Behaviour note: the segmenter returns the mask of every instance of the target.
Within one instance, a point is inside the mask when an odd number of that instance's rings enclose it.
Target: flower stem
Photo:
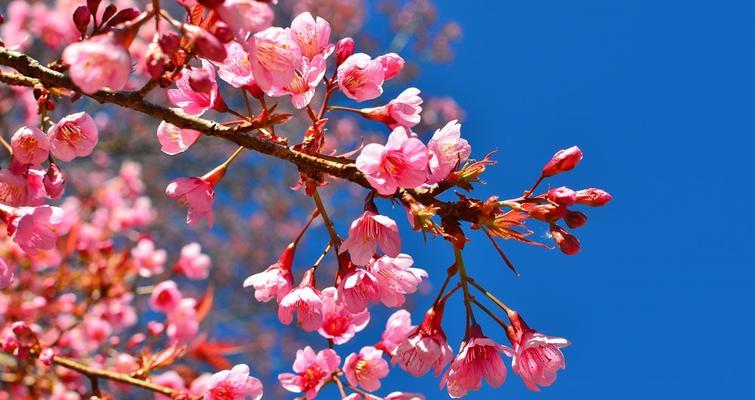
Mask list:
[[[476,288],[503,310],[508,313],[512,310],[502,302],[491,293],[484,288],[475,281],[473,279],[469,279],[469,283]]]
[[[466,309],[467,316],[466,321],[466,332],[469,333],[470,323],[475,320],[471,304],[474,298],[470,293],[468,286],[470,279],[467,273],[464,263],[461,251],[460,249],[454,246],[456,260],[456,264],[458,268],[462,287],[464,295],[464,302]]]
[[[340,239],[337,234],[335,230],[334,225],[327,212],[317,189],[315,189],[312,196],[323,219],[328,230],[331,240],[331,242],[337,250],[340,244]]]

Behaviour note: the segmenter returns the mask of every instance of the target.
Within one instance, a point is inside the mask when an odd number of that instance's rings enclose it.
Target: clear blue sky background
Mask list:
[[[755,100],[755,3],[743,1],[545,1],[473,1],[438,0],[440,17],[458,20],[465,30],[454,63],[425,69],[416,85],[428,94],[454,96],[468,112],[462,132],[473,143],[475,157],[498,147],[500,164],[487,175],[488,184],[480,192],[512,197],[528,186],[555,150],[578,144],[586,155],[578,170],[553,180],[556,185],[604,187],[615,196],[612,205],[589,211],[589,224],[577,231],[584,250],[575,258],[507,242],[506,247],[523,275],[516,280],[481,236],[465,251],[471,270],[543,332],[569,338],[574,344],[566,349],[567,365],[555,385],[538,394],[529,392],[511,371],[502,391],[484,389],[468,399],[590,399],[749,398],[753,358],[755,264],[750,253],[753,223],[751,174]],[[453,256],[439,240],[424,246],[418,236],[405,233],[405,248],[439,280]],[[448,398],[436,388],[438,380],[428,375],[418,383],[398,369],[386,389],[421,389],[431,399]],[[463,310],[455,305],[446,319],[450,337],[457,341],[463,325]],[[487,333],[503,341],[503,333],[488,322]],[[418,300],[421,311],[433,300],[427,296]],[[539,238],[545,233],[543,225],[533,225]]]

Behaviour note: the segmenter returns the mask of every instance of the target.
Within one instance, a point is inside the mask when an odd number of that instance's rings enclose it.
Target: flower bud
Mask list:
[[[609,193],[601,189],[593,188],[588,188],[576,192],[576,199],[577,203],[590,206],[597,207],[602,206],[606,204],[611,201],[612,197]]]
[[[336,59],[337,65],[341,64],[350,56],[354,54],[355,50],[355,43],[353,39],[349,37],[346,37],[337,42],[335,51],[336,55]]]
[[[562,187],[551,189],[547,192],[547,199],[553,202],[562,206],[570,206],[576,202],[576,193],[572,189],[562,186]]]
[[[583,213],[578,211],[573,211],[569,210],[563,218],[568,227],[574,229],[582,226],[586,224],[587,220],[587,216]]]
[[[98,8],[101,2],[101,0],[87,0],[86,3],[88,9],[91,13],[92,15],[96,15],[98,10]]]
[[[52,199],[57,199],[61,197],[65,188],[65,178],[58,166],[54,162],[50,162],[48,169],[43,179],[43,185],[48,196]]]
[[[113,26],[130,21],[138,17],[141,13],[137,8],[132,7],[126,8],[119,11],[108,23],[109,26]]]
[[[554,224],[551,227],[550,233],[563,253],[569,255],[573,255],[577,254],[580,250],[581,246],[579,240],[573,235],[559,226]]]
[[[217,21],[215,25],[213,32],[214,36],[221,42],[225,44],[231,42],[234,38],[233,32],[229,26],[225,23],[221,21]]]
[[[184,29],[190,32],[194,38],[196,50],[200,56],[209,60],[219,62],[223,62],[227,56],[227,52],[223,44],[220,40],[208,32],[198,27],[189,25],[184,25]],[[190,30],[189,26],[194,28]]]
[[[563,149],[557,152],[545,166],[542,171],[542,177],[549,177],[573,169],[581,160],[583,156],[582,151],[576,146],[567,149]]]
[[[554,222],[562,218],[566,213],[566,208],[561,206],[557,206],[550,204],[532,205],[526,204],[522,206],[524,210],[529,213],[531,217],[542,221],[549,222]]]
[[[46,348],[39,354],[39,359],[44,365],[48,367],[52,365],[55,354],[52,348]]]
[[[158,44],[162,50],[166,55],[171,56],[178,50],[180,42],[180,38],[177,33],[171,31],[167,31],[162,34],[158,40]]]
[[[76,8],[73,14],[73,20],[74,24],[80,33],[85,34],[90,21],[91,17],[90,11],[87,6],[80,6]]]
[[[105,9],[102,15],[102,18],[100,22],[103,23],[109,20],[117,11],[117,6],[113,4],[109,4]]]
[[[377,57],[377,61],[378,61],[382,64],[384,71],[384,78],[386,81],[392,79],[396,76],[402,71],[405,64],[404,59],[395,53],[390,53]]]

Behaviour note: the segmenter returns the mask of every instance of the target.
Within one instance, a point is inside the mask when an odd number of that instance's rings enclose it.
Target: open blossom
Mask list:
[[[255,291],[255,300],[262,302],[269,302],[274,296],[279,301],[290,292],[293,284],[293,278],[291,272],[292,265],[295,253],[295,246],[289,245],[284,251],[277,262],[268,267],[265,271],[249,276],[243,283],[243,287],[254,287]]]
[[[421,283],[422,279],[428,276],[427,272],[421,269],[415,268],[411,268],[414,260],[411,256],[404,254],[400,254],[396,257],[383,256],[369,265],[369,270],[376,279],[379,287],[380,299],[386,306],[393,307],[401,306],[405,300],[405,295],[416,292],[417,286]]]
[[[84,41],[72,43],[66,47],[62,54],[62,59],[64,63],[70,66],[69,71],[72,80],[84,93],[91,94],[101,89],[121,90],[126,84],[131,73],[131,58],[127,49],[113,40],[109,35],[101,35]]]
[[[188,207],[187,220],[187,224],[196,224],[205,218],[208,222],[208,226],[212,226],[214,222],[213,205],[215,193],[213,186],[209,181],[203,178],[195,177],[189,177],[187,178],[179,178],[171,182],[166,189],[166,195],[180,204]]]
[[[63,161],[70,161],[77,157],[82,157],[90,155],[98,142],[98,130],[94,121],[91,116],[84,112],[71,114],[61,119],[53,126],[48,130],[48,134],[50,143],[50,150],[55,157]]]
[[[367,346],[362,348],[358,354],[352,353],[346,358],[343,370],[348,381],[351,385],[361,387],[370,392],[378,390],[381,386],[380,379],[385,378],[389,372],[389,367],[387,362],[382,358],[383,352],[371,346]]]
[[[465,397],[469,390],[479,390],[482,385],[482,378],[486,380],[491,387],[498,387],[502,385],[506,376],[506,368],[500,353],[512,355],[511,349],[496,343],[483,335],[480,326],[476,324],[471,326],[470,336],[462,345],[460,351],[442,378],[441,387],[446,386],[450,397],[455,398]]]
[[[314,399],[320,389],[330,377],[339,367],[341,360],[337,353],[331,349],[326,349],[316,353],[308,346],[297,351],[296,359],[293,365],[294,374],[290,373],[283,373],[278,375],[279,382],[287,390],[294,393],[305,393],[306,398],[310,400]]]
[[[187,342],[193,339],[199,330],[199,322],[196,313],[196,300],[191,298],[182,298],[177,307],[167,314],[167,325],[166,332],[169,338],[175,341],[182,342]]]
[[[365,311],[368,304],[377,302],[380,298],[380,288],[377,280],[369,271],[359,268],[354,267],[349,271],[344,273],[338,287],[338,293],[346,309],[355,313]]]
[[[167,313],[171,312],[178,307],[183,297],[175,282],[171,280],[160,282],[155,288],[154,288],[150,297],[150,306],[155,310]]]
[[[312,60],[318,55],[327,58],[333,51],[336,46],[329,42],[331,30],[330,24],[325,20],[319,16],[315,19],[309,12],[303,12],[293,19],[290,30],[292,36],[300,48],[302,56]]]
[[[182,273],[188,278],[194,280],[199,280],[206,279],[209,275],[209,270],[211,266],[211,259],[207,254],[203,254],[201,246],[199,243],[193,242],[182,247],[179,258],[174,269],[178,272]]]
[[[397,364],[403,369],[416,377],[424,375],[433,367],[436,377],[454,356],[441,326],[444,307],[444,303],[441,303],[428,310],[422,323],[401,343],[394,350],[391,361],[393,365]]]
[[[255,80],[257,84],[263,91],[268,92],[274,87],[282,87],[287,85],[293,80],[296,70],[301,66],[302,60],[301,50],[287,30],[277,27],[271,27],[253,35],[248,42],[249,48],[249,55]]]
[[[215,63],[218,67],[218,76],[227,83],[236,88],[240,88],[251,84],[254,80],[248,54],[244,49],[242,45],[235,41],[231,41],[226,46],[227,56],[222,63]]]
[[[411,316],[409,312],[403,309],[401,309],[393,313],[389,318],[386,324],[386,327],[382,335],[381,340],[376,347],[380,348],[389,354],[393,354],[398,345],[405,341],[409,335],[413,333],[416,328],[417,327],[411,324]]]
[[[162,249],[156,249],[154,242],[152,240],[144,238],[139,240],[136,246],[131,250],[131,254],[134,264],[138,268],[140,276],[144,277],[148,277],[162,273],[167,256],[166,251]]]
[[[226,0],[214,9],[219,16],[231,29],[235,35],[240,38],[244,36],[240,31],[247,33],[255,33],[265,29],[271,26],[274,19],[274,13],[271,7],[267,3],[256,0]]]
[[[418,124],[421,120],[422,105],[423,101],[419,96],[420,90],[412,87],[405,90],[396,98],[392,100],[385,106],[370,108],[365,108],[360,110],[361,114],[367,118],[385,123],[389,128],[393,129],[399,126],[410,128]]]
[[[155,376],[154,376],[152,380],[155,384],[172,389],[179,391],[186,389],[186,385],[184,380],[177,372],[173,371],[167,371]],[[160,394],[156,394],[155,397],[156,400],[169,400],[171,397]]]
[[[426,147],[419,139],[409,136],[408,130],[402,127],[398,127],[391,132],[385,145],[372,143],[365,146],[356,160],[356,166],[365,176],[370,185],[382,195],[391,195],[399,188],[413,189],[425,183],[427,179],[428,151]]]
[[[32,164],[36,165],[41,163],[48,159],[50,145],[47,136],[40,130],[34,127],[21,127],[13,135],[11,139],[11,145],[13,152],[13,157],[20,162],[24,164]]]
[[[382,249],[385,254],[394,257],[400,253],[401,247],[401,241],[396,222],[387,216],[377,214],[373,211],[367,210],[359,218],[352,222],[349,232],[349,236],[342,244],[339,251],[342,253],[348,251],[352,262],[357,265],[366,265],[374,255],[378,246]]]
[[[0,289],[6,288],[12,284],[14,280],[14,275],[13,268],[9,266],[3,258],[0,258]]]
[[[177,88],[167,90],[168,100],[174,105],[181,108],[185,113],[194,116],[202,115],[206,111],[215,107],[219,107],[222,103],[215,76],[215,69],[209,61],[202,59],[202,67],[191,71],[185,70],[183,71],[180,78],[175,82]],[[197,81],[192,80],[193,76]]]
[[[343,63],[338,66],[337,73],[337,77],[340,90],[348,97],[356,101],[360,102],[377,98],[382,94],[383,90],[382,86],[385,74],[383,66],[379,61],[371,59],[369,55],[362,53],[357,53],[348,57]]]
[[[272,87],[268,92],[269,95],[274,96],[291,95],[291,101],[293,106],[298,109],[302,109],[308,105],[313,97],[317,86],[323,78],[326,70],[326,64],[325,60],[321,55],[317,55],[311,60],[303,60],[300,69],[297,69],[293,78],[288,84],[282,87]]]
[[[405,62],[402,57],[395,53],[388,53],[375,58],[382,66],[384,70],[384,78],[386,81],[392,79],[400,73],[403,69]]]
[[[249,367],[244,364],[239,364],[234,366],[231,370],[224,370],[213,374],[205,384],[204,397],[205,400],[243,400],[248,398],[254,400],[261,400],[263,393],[263,387],[261,381],[254,377],[249,376]]]
[[[334,341],[332,342],[339,345],[345,343],[355,336],[356,333],[364,329],[367,325],[370,319],[369,311],[365,309],[361,312],[357,313],[353,313],[345,308],[342,301],[338,300],[337,289],[330,287],[323,290],[321,294],[323,320],[322,325],[318,330],[321,336]]]
[[[202,132],[190,129],[183,129],[162,120],[157,129],[157,138],[161,145],[161,151],[169,155],[173,155],[181,153],[185,151],[198,139]]]
[[[556,380],[558,369],[565,369],[565,357],[560,349],[569,345],[568,339],[546,336],[532,329],[524,322],[516,311],[509,311],[509,317],[513,326],[507,330],[507,334],[513,345],[512,370],[521,377],[525,384],[530,390],[539,391],[539,386],[549,386]]]
[[[467,141],[461,137],[461,125],[455,120],[449,122],[442,128],[437,130],[429,141],[427,146],[430,157],[428,163],[428,183],[433,184],[444,180],[456,166],[464,162],[471,155],[471,147]]]
[[[62,209],[58,207],[44,205],[37,207],[20,207],[11,211],[11,221],[8,227],[8,232],[12,237],[13,242],[19,245],[24,252],[30,255],[35,255],[38,250],[50,250],[54,248],[64,219],[64,214]]]
[[[321,327],[323,318],[322,315],[322,301],[320,297],[320,293],[315,287],[314,269],[311,269],[306,272],[300,284],[280,300],[278,311],[278,316],[281,323],[288,325],[293,321],[293,315],[296,310],[297,314],[297,322],[305,331],[309,332],[317,330]]]
[[[13,164],[18,164],[16,160],[11,157],[10,168],[4,169],[0,169],[0,203],[10,206],[34,206],[43,204],[47,194],[46,194],[43,182],[44,170],[34,167],[16,169]]]

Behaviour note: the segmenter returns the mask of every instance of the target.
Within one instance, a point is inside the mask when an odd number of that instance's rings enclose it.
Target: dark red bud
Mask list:
[[[201,56],[212,61],[223,62],[227,56],[226,50],[223,44],[215,36],[203,30],[200,31],[195,40],[195,45],[198,53]]]
[[[116,13],[117,9],[117,7],[113,4],[109,4],[104,10],[101,23],[103,23],[109,20]]]
[[[0,24],[3,24],[5,22],[5,18],[1,12],[0,14]]]
[[[80,33],[85,34],[91,18],[90,12],[87,6],[80,6],[73,12],[73,21],[77,29]]]
[[[564,206],[570,206],[576,202],[576,195],[575,191],[569,188],[561,186],[563,187],[551,189],[547,192],[547,199],[557,204]]]
[[[213,32],[214,36],[221,42],[225,44],[228,43],[234,39],[234,35],[232,29],[228,25],[221,21],[217,21],[215,25]]]
[[[125,8],[127,9],[120,10],[108,23],[109,26],[114,26],[126,22],[130,21],[138,17],[142,13],[138,9],[134,8]]]
[[[211,91],[213,87],[213,83],[210,75],[205,69],[196,68],[191,71],[189,78],[189,84],[192,89],[197,92],[203,93],[207,93]]]
[[[101,2],[101,0],[87,0],[87,7],[93,16],[97,14],[98,8]]]
[[[354,54],[355,50],[355,43],[353,39],[349,37],[344,38],[337,42],[336,49],[335,48],[337,66],[341,64],[349,57]]]
[[[545,166],[542,171],[542,177],[549,177],[573,169],[582,160],[583,156],[582,151],[576,146],[567,149],[563,149],[557,152]]]
[[[573,235],[559,226],[557,225],[551,225],[551,229],[550,233],[563,253],[569,255],[573,255],[577,254],[580,250],[581,246],[579,240]]]
[[[178,34],[171,31],[167,31],[162,34],[158,40],[158,44],[162,50],[166,55],[171,56],[178,50],[180,42],[180,38]]]
[[[601,189],[593,188],[588,188],[576,192],[576,199],[577,203],[581,204],[595,207],[602,206],[606,204],[612,200],[612,196],[607,192]]]
[[[574,229],[582,226],[586,224],[587,220],[587,216],[583,213],[578,211],[573,211],[569,210],[564,217],[564,220],[568,227]]]
[[[65,187],[65,178],[58,166],[54,163],[51,162],[45,175],[43,179],[44,188],[48,196],[53,199],[57,199],[61,197],[64,191]]]

